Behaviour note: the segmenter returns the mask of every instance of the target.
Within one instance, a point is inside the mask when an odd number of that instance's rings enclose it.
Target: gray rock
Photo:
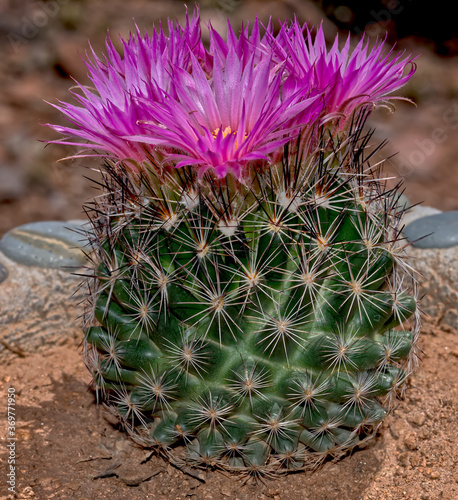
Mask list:
[[[406,226],[418,219],[423,218],[428,216],[442,213],[442,211],[436,208],[431,207],[427,206],[423,206],[419,205],[411,208],[404,214],[403,219],[403,224]]]
[[[80,298],[72,295],[76,291],[81,278],[57,269],[46,269],[21,265],[11,260],[0,251],[0,265],[9,270],[9,278],[0,284],[0,360],[16,355],[21,355],[54,345],[59,345],[82,338],[80,321],[76,320],[82,313],[79,303]]]
[[[6,267],[4,265],[0,263],[0,283],[2,283],[8,276],[8,271]]]
[[[404,229],[403,233],[407,238],[417,248],[448,248],[458,245],[458,211],[452,211],[450,212],[445,212],[421,218],[409,223]]]
[[[4,235],[0,242],[0,250],[8,257],[15,262],[23,265],[57,269],[81,267],[85,262],[85,257],[82,248],[87,244],[87,240],[80,234],[75,232],[82,229],[84,221],[69,221],[65,222],[55,221],[45,221],[26,224],[13,229]]]
[[[408,264],[419,273],[417,277],[419,284],[419,296],[423,298],[421,302],[421,308],[427,314],[428,322],[443,328],[448,329],[458,330],[458,246],[451,246],[447,248],[424,248],[418,245],[406,247],[408,259]],[[426,226],[424,221],[437,221],[437,217],[451,217],[437,209],[425,206],[417,206],[408,211],[403,218],[403,222],[406,226],[403,234],[411,241],[432,231],[437,231],[437,227]],[[422,233],[417,235],[412,230],[417,226]],[[458,229],[458,218],[455,214],[455,219]]]
[[[436,249],[427,249],[407,247],[408,262],[419,274],[418,278],[419,284],[419,297],[424,296],[421,302],[421,307],[428,317],[428,322],[443,328],[458,331],[458,246],[448,248]]]

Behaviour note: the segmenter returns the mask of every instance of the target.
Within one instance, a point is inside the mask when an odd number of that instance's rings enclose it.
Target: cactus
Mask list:
[[[237,40],[231,29],[227,45],[211,30],[213,50],[208,53],[196,42],[179,64],[185,85],[170,81],[147,102],[138,98],[129,104],[136,114],[134,126],[120,125],[111,137],[54,126],[57,130],[84,137],[112,154],[103,167],[104,193],[89,208],[92,272],[87,281],[84,354],[98,396],[138,443],[159,448],[168,459],[193,465],[262,474],[312,468],[329,456],[339,457],[372,436],[403,389],[416,363],[419,313],[412,272],[403,255],[400,223],[402,214],[394,191],[385,191],[366,151],[371,134],[362,133],[368,107],[354,104],[352,95],[339,108],[329,96],[329,87],[305,94],[275,66],[290,29],[286,25],[276,40],[271,33],[260,39],[256,23],[251,35],[246,29]],[[221,120],[218,127],[211,123],[195,144],[177,141],[181,134],[193,135],[201,110],[185,118],[190,95],[199,103],[198,90],[210,88],[209,78],[225,87],[233,69],[242,83],[249,78],[257,92],[247,96],[240,108],[242,129]],[[196,20],[173,32],[163,45],[196,38]],[[142,45],[154,42],[139,36],[125,45],[125,60],[130,52],[140,54]],[[261,52],[271,50],[270,60],[254,55],[246,63],[243,46],[248,41]],[[93,70],[94,82],[114,78],[97,58]],[[86,106],[105,97],[100,90],[98,95],[85,91]],[[149,118],[138,117],[137,102],[148,108]],[[279,100],[270,116],[264,103]],[[75,121],[75,106],[61,109]],[[222,106],[215,90],[215,107]],[[221,91],[225,99],[237,99]],[[373,93],[372,104],[381,97]],[[206,70],[209,77],[199,81]]]

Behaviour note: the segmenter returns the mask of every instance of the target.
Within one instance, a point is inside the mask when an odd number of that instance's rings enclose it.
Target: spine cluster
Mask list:
[[[263,474],[314,467],[328,456],[339,456],[369,438],[388,412],[416,364],[419,311],[411,269],[404,258],[400,227],[402,214],[394,191],[384,192],[365,154],[368,139],[356,131],[333,151],[305,160],[286,146],[281,161],[257,172],[244,184],[229,176],[223,181],[207,175],[198,181],[192,168],[147,170],[133,175],[119,165],[106,164],[106,194],[91,207],[93,272],[86,280],[89,290],[85,320],[85,359],[99,397],[141,444],[159,447],[170,459],[194,465]]]

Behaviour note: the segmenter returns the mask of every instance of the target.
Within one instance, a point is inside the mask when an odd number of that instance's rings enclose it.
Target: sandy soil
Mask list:
[[[169,500],[190,498],[223,500],[227,499],[328,500],[345,498],[349,500],[448,499],[458,498],[456,430],[458,423],[458,332],[445,332],[426,325],[422,341],[423,362],[412,380],[405,399],[386,420],[377,437],[366,447],[335,463],[330,462],[314,473],[299,473],[255,483],[218,472],[175,469],[152,451],[139,448],[128,439],[125,434],[107,419],[88,388],[89,374],[83,364],[76,338],[64,345],[44,352],[12,358],[0,366],[0,434],[5,442],[7,422],[7,390],[12,387],[16,393],[16,456],[17,460],[16,495],[10,495],[3,485],[0,499],[94,499],[129,500],[146,499]],[[7,456],[2,445],[1,483],[6,476]]]

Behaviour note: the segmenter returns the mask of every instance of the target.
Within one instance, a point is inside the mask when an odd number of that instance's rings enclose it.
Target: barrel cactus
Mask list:
[[[339,457],[372,436],[402,390],[416,363],[419,316],[413,273],[403,254],[401,211],[395,191],[386,191],[367,150],[371,134],[363,132],[364,121],[373,106],[387,101],[387,95],[408,81],[413,71],[403,74],[411,60],[399,54],[387,56],[381,43],[368,54],[363,41],[351,52],[350,47],[326,49],[321,28],[315,37],[296,21],[283,25],[275,37],[269,24],[262,36],[258,22],[236,35],[230,26],[226,41],[210,27],[210,49],[202,45],[198,12],[182,27],[169,24],[169,34],[133,35],[124,44],[124,56],[118,54],[108,39],[106,60],[94,56],[88,64],[93,87],[82,87],[78,105],[57,104],[75,127],[52,126],[61,133],[79,138],[106,158],[101,170],[105,189],[89,208],[92,269],[85,282],[84,355],[97,395],[139,444],[158,448],[171,461],[257,474],[278,473],[314,467],[328,456]],[[75,143],[65,138],[55,142]]]

